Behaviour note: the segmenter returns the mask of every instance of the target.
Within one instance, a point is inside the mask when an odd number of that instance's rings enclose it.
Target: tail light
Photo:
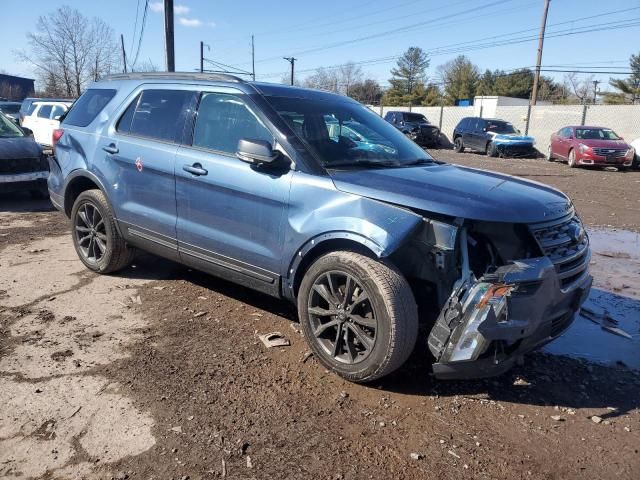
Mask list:
[[[57,143],[63,135],[64,134],[64,130],[62,129],[54,129],[52,135],[52,146],[55,147]]]

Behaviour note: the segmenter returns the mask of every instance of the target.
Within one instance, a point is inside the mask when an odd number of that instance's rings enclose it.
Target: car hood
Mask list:
[[[502,134],[493,132],[487,132],[492,138],[494,142],[501,143],[517,142],[520,143],[526,142],[527,143],[534,143],[534,138],[529,136],[517,134],[517,133]]]
[[[30,137],[16,137],[14,138],[0,138],[0,160],[11,159],[34,158],[39,158],[42,152],[38,144]]]
[[[411,122],[405,121],[405,126],[412,127],[428,127],[432,128],[437,129],[438,127],[427,122]]]
[[[493,172],[446,164],[431,164],[426,166],[384,169],[356,170],[331,170],[330,174],[337,188],[342,191],[418,210],[456,217],[486,221],[518,223],[533,223],[552,219],[566,214],[572,207],[571,201],[561,192],[545,185]]]
[[[624,149],[628,149],[629,145],[625,141],[619,140],[611,140],[589,139],[576,139],[577,143],[578,142],[593,148],[607,148]]]

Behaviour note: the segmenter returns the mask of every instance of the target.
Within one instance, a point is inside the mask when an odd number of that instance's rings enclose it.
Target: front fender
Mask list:
[[[290,259],[283,266],[283,277],[293,279],[300,264],[305,255],[320,243],[338,239],[357,243],[367,248],[376,256],[380,258],[391,255],[402,243],[422,222],[422,217],[408,209],[362,196],[338,191],[330,177],[322,177],[296,172],[292,179],[286,239],[284,249],[283,259]]]

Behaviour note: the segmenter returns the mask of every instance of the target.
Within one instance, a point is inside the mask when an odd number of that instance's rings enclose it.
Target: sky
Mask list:
[[[332,67],[349,61],[360,62],[364,73],[386,86],[397,57],[409,47],[418,46],[430,53],[431,62],[426,75],[437,81],[437,67],[463,53],[483,71],[488,68],[508,70],[535,65],[538,33],[544,0],[327,0],[317,1],[283,0],[272,2],[257,0],[174,0],[176,71],[193,71],[199,68],[199,41],[205,41],[205,58],[246,71],[251,71],[251,34],[255,39],[256,76],[258,80],[277,82],[288,72],[289,63],[281,58],[296,56],[296,70],[301,79],[318,67]],[[543,69],[588,69],[600,72],[627,71],[630,54],[640,52],[640,0],[551,0],[543,58]],[[117,36],[124,34],[127,55],[131,58],[135,55],[139,39],[145,0],[30,0],[23,2],[1,0],[3,18],[0,39],[0,70],[10,74],[34,77],[34,71],[28,64],[19,62],[15,53],[16,49],[27,48],[26,34],[34,29],[38,16],[45,16],[63,5],[69,5],[88,17],[98,16],[111,26]],[[150,0],[139,55],[139,62],[150,61],[162,69],[165,65],[162,2]],[[623,76],[599,72],[594,78],[604,82],[600,88],[606,89],[609,77]],[[542,72],[561,80],[564,72]]]

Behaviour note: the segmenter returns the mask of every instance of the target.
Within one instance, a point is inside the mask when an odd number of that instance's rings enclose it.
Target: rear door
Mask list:
[[[111,195],[118,220],[125,234],[132,242],[144,244],[145,248],[177,259],[175,180],[174,172],[175,156],[179,144],[183,138],[185,120],[194,106],[196,93],[183,87],[162,85],[147,85],[136,90],[130,98],[128,106],[115,125],[115,131],[101,138],[99,155],[104,155],[109,166],[110,184],[114,186]]]
[[[284,239],[283,227],[290,188],[291,172],[289,168],[277,170],[248,164],[238,159],[236,155],[238,141],[243,138],[264,140],[274,143],[274,133],[266,120],[248,97],[235,89],[221,87],[202,92],[194,126],[191,145],[180,147],[177,154],[176,171],[177,234],[181,260],[200,269],[248,284],[257,289],[272,293],[277,293],[282,250]],[[193,168],[200,169],[201,173],[193,174]]]
[[[463,142],[466,147],[474,149],[476,148],[475,133],[479,119],[475,118],[469,118],[463,132]]]

